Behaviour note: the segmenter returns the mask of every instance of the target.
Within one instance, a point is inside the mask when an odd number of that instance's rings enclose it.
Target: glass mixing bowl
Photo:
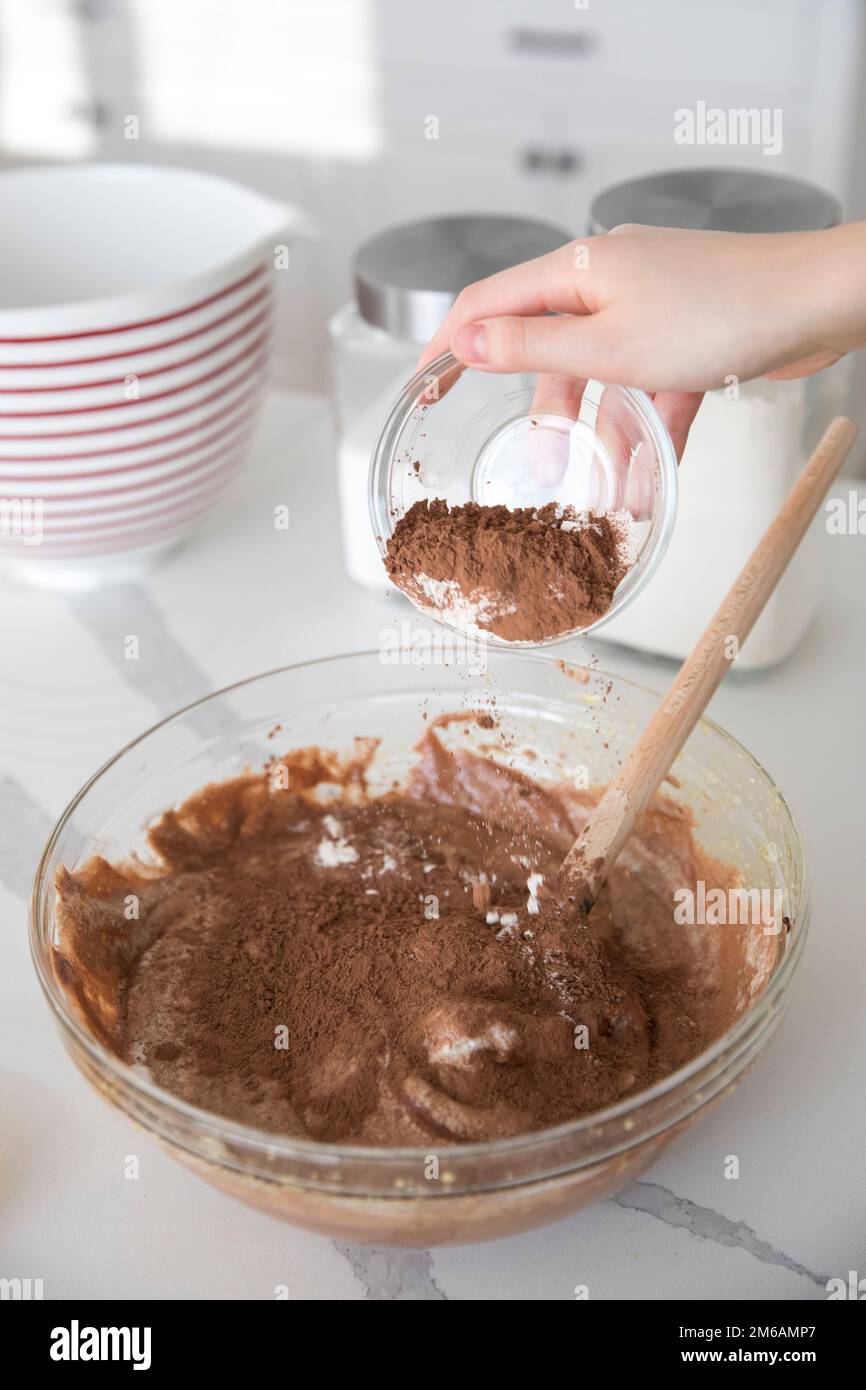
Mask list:
[[[143,849],[146,825],[206,783],[258,767],[284,749],[311,744],[347,749],[357,734],[381,738],[372,785],[385,787],[409,766],[425,715],[490,706],[510,738],[502,758],[541,780],[572,775],[576,766],[588,767],[592,782],[604,782],[615,771],[658,705],[658,695],[600,671],[574,680],[562,664],[539,655],[490,652],[487,672],[473,672],[458,661],[440,665],[392,664],[373,652],[301,664],[247,680],[188,707],[141,736],[103,767],[74,799],[55,827],[38,867],[31,907],[31,945],[39,978],[74,1063],[104,1098],[158,1138],[174,1157],[226,1193],[301,1226],[352,1241],[425,1246],[504,1235],[552,1221],[625,1185],[643,1171],[665,1145],[729,1092],[762,1051],[782,1018],[805,939],[809,908],[802,846],[786,803],[770,776],[740,744],[711,721],[701,721],[674,767],[678,785],[665,786],[666,794],[690,805],[698,839],[710,853],[739,867],[747,884],[782,892],[792,930],[779,938],[745,936],[741,949],[738,1004],[729,1027],[713,1046],[664,1080],[604,1111],[549,1130],[483,1144],[393,1150],[311,1142],[253,1129],[185,1103],[106,1050],[87,1028],[57,975],[54,875],[59,864],[74,868],[96,852],[115,859]],[[454,726],[468,745],[490,739],[490,732],[468,723]],[[431,1155],[439,1157],[439,1180],[429,1180]],[[278,741],[267,736],[282,724]]]
[[[470,502],[536,509],[552,502],[576,512],[615,512],[628,529],[630,564],[606,613],[588,627],[568,629],[542,643],[508,642],[489,634],[490,643],[512,648],[546,645],[601,627],[633,600],[650,579],[665,553],[676,517],[678,468],[671,438],[648,396],[639,390],[568,377],[522,373],[492,373],[466,368],[448,352],[413,377],[391,410],[375,450],[368,479],[371,524],[383,558],[397,522],[416,502],[442,498],[452,507]],[[456,628],[446,613],[426,607],[421,610]]]

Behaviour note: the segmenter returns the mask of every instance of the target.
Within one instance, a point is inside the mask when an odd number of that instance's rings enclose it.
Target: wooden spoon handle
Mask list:
[[[560,879],[566,890],[578,897],[584,910],[589,909],[608,871],[709,702],[777,584],[849,452],[858,429],[847,417],[833,419],[784,503],[680,671],[617,777],[611,782],[563,864]]]

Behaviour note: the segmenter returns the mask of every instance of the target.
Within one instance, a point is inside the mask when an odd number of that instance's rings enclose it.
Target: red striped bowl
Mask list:
[[[134,166],[81,166],[54,170],[17,171],[0,176],[0,324],[0,570],[32,582],[78,589],[135,572],[155,554],[188,533],[229,487],[243,461],[268,376],[274,285],[274,245],[292,215],[234,184],[185,171]]]

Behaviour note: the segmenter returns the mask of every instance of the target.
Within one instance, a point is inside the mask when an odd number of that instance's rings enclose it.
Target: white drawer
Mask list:
[[[722,5],[703,0],[616,0],[616,4],[595,0],[585,10],[564,0],[439,0],[435,6],[405,4],[405,0],[378,0],[376,45],[379,58],[386,65],[446,64],[455,76],[469,68],[506,70],[510,77],[525,71],[530,81],[541,67],[553,84],[565,83],[592,66],[613,78],[639,79],[654,73],[669,83],[673,74],[694,72],[707,81],[736,79],[741,83],[786,86],[799,81],[808,65],[822,17],[828,11],[849,8],[850,0],[776,0],[728,0]]]
[[[528,131],[501,124],[494,112],[485,121],[443,117],[439,140],[425,140],[417,119],[390,120],[381,176],[394,192],[388,199],[398,218],[406,216],[399,201],[420,200],[430,213],[474,208],[507,208],[552,217],[571,234],[582,234],[587,228],[589,203],[596,192],[613,183],[659,169],[732,164],[768,171],[805,174],[811,170],[812,128],[789,120],[783,127],[783,146],[780,156],[768,158],[756,147],[679,146],[672,139],[672,120],[639,123],[620,131],[585,119],[580,112],[570,112]]]

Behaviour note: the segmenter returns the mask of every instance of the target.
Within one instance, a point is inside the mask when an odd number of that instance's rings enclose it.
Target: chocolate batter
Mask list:
[[[659,798],[611,875],[586,926],[562,908],[546,890],[593,801],[591,794],[546,786],[471,753],[448,751],[434,720],[406,785],[379,797],[367,794],[365,776],[376,745],[362,740],[349,760],[309,748],[289,755],[264,773],[209,786],[161,817],[148,834],[158,867],[93,858],[74,874],[60,868],[58,973],[93,1032],[126,1062],[143,1065],[160,1085],[199,1106],[258,1127],[319,1140],[389,1145],[492,1139],[538,1129],[587,1114],[644,1088],[689,1060],[717,1037],[743,1006],[743,988],[729,964],[744,948],[723,932],[674,925],[672,890],[699,880],[727,889],[737,875],[706,857],[693,841],[688,812],[672,801]],[[323,785],[338,793],[323,802]]]

